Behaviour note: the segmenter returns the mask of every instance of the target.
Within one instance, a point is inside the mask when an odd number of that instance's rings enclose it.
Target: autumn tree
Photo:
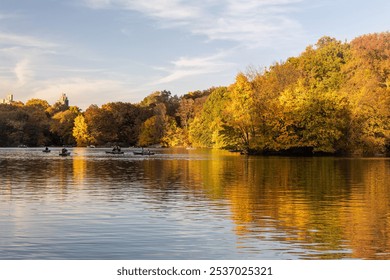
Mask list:
[[[252,68],[246,75],[250,77],[254,92],[254,118],[256,134],[254,138],[252,139],[251,148],[260,152],[266,152],[272,150],[277,150],[280,148],[275,139],[280,133],[279,128],[283,110],[278,101],[279,96],[287,89],[293,87],[297,82],[300,76],[300,72],[297,68],[296,61],[291,58],[284,63],[276,63],[267,69],[261,71]]]
[[[159,126],[158,123],[157,116],[153,116],[149,118],[142,124],[140,135],[139,133],[138,145],[144,147],[144,146],[148,146],[160,143],[161,137],[158,137],[160,134],[158,126]]]
[[[90,143],[91,137],[90,137],[87,124],[86,124],[84,116],[80,113],[74,120],[74,125],[73,129],[72,134],[76,141],[78,147],[81,147],[86,146]]]
[[[80,109],[75,106],[71,106],[70,108],[64,111],[60,111],[53,116],[50,129],[51,133],[54,134],[53,144],[60,145],[74,145],[76,142],[73,136],[73,132],[74,122],[75,118],[80,114]]]
[[[109,103],[102,106],[102,110],[109,112],[112,119],[111,128],[116,135],[116,143],[124,145],[135,145],[138,140],[138,136],[141,124],[144,120],[142,116],[142,108],[139,107],[130,103],[118,102],[113,103]]]
[[[295,61],[299,75],[296,83],[284,90],[278,99],[283,112],[280,119],[279,134],[276,139],[280,149],[286,150],[294,148],[310,150],[314,152],[322,152],[331,153],[340,152],[343,146],[341,143],[345,142],[346,133],[350,116],[349,109],[349,103],[345,95],[340,93],[340,89],[344,82],[345,78],[341,70],[348,61],[349,57],[349,46],[329,37],[324,37],[319,40],[315,47],[308,47],[304,53]]]
[[[46,144],[50,141],[49,134],[49,122],[50,120],[41,107],[29,106],[25,106],[22,104],[1,104],[0,109],[0,113],[1,141],[0,141],[3,146],[13,146],[22,144],[30,146],[37,146]]]
[[[21,108],[25,115],[25,121],[23,131],[23,140],[24,144],[31,146],[40,146],[47,145],[50,141],[50,120],[48,116],[45,111],[45,106],[39,105],[32,105],[31,103]]]
[[[223,113],[225,122],[224,127],[224,134],[227,139],[240,139],[239,144],[243,150],[249,150],[251,147],[252,141],[256,136],[255,107],[254,92],[253,85],[246,75],[240,72],[236,77],[236,81],[228,89],[230,99]]]
[[[363,154],[385,153],[390,141],[390,129],[389,125],[390,115],[390,38],[390,32],[383,32],[385,33],[370,34],[358,37],[350,43],[352,56],[350,63],[344,68],[344,72],[348,79],[342,90],[347,94],[352,106],[352,117],[349,134],[350,136],[349,146],[352,151]]]
[[[173,97],[171,92],[166,90],[162,90],[164,91],[158,91],[154,92],[146,97],[141,101],[139,105],[142,107],[148,107],[152,109],[155,107],[159,104],[164,104],[166,112],[167,115],[170,116],[175,117],[175,115],[179,106],[179,99],[175,94]]]
[[[86,110],[84,114],[85,121],[88,127],[90,132],[90,136],[95,140],[93,144],[100,145],[104,145],[108,143],[116,143],[118,139],[117,134],[117,129],[115,125],[114,117],[112,112],[106,108],[100,108],[96,105],[90,105]]]
[[[333,92],[314,93],[302,87],[297,86],[294,90],[286,90],[279,99],[283,108],[283,119],[282,117],[283,126],[277,140],[281,145],[281,149],[286,150],[294,148],[307,149],[316,152],[320,152],[333,153],[338,152],[339,143],[345,135],[347,129],[349,114],[349,110],[348,103],[344,97],[340,96]]]
[[[34,107],[41,110],[41,111],[45,111],[50,107],[49,103],[45,100],[39,99],[34,99],[36,98],[32,99],[31,99],[26,102],[25,106],[30,107]]]
[[[181,127],[182,127],[187,130],[190,122],[194,117],[194,100],[191,98],[182,98],[180,101],[178,109],[176,114],[179,118],[180,123]]]
[[[23,130],[25,119],[28,117],[20,111],[20,107],[6,104],[0,104],[0,142],[1,146],[13,146],[18,145],[23,143]]]

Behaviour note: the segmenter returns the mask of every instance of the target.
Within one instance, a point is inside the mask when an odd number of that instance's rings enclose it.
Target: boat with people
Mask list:
[[[70,156],[71,152],[69,151],[65,148],[64,148],[60,151],[59,156],[64,156],[62,157],[69,156]]]
[[[44,150],[41,151],[45,153],[49,153],[52,151],[47,147],[46,146]]]
[[[125,153],[121,150],[120,146],[114,146],[112,150],[110,151],[106,151],[106,154],[123,154]]]

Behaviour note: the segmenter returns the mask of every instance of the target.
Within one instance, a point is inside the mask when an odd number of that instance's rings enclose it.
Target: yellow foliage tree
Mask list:
[[[244,150],[251,148],[251,140],[256,137],[256,132],[255,111],[254,92],[252,84],[244,74],[242,72],[236,76],[236,82],[229,87],[230,98],[230,102],[225,110],[224,118],[226,121],[226,127],[227,137],[231,136],[232,138],[237,137],[241,140],[241,145]]]
[[[85,121],[84,116],[80,114],[75,118],[74,123],[73,132],[73,136],[76,140],[77,144],[77,146],[84,146],[88,145],[91,139],[88,132],[88,127]]]

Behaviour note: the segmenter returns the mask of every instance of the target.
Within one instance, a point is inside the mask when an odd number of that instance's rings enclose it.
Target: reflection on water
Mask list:
[[[390,242],[387,237],[390,232],[390,182],[386,179],[390,174],[390,160],[383,158],[308,158],[246,157],[221,151],[209,150],[162,149],[152,156],[135,156],[129,152],[122,155],[108,155],[101,149],[72,149],[72,157],[62,158],[54,151],[50,154],[44,154],[38,149],[0,149],[0,259],[333,259],[348,258],[371,259],[390,259]]]

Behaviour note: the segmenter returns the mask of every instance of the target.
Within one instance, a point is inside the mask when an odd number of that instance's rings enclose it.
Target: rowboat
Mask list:
[[[67,152],[69,151],[65,152],[61,152],[60,151],[59,156],[65,156],[63,157],[67,156],[70,156],[71,152]]]

